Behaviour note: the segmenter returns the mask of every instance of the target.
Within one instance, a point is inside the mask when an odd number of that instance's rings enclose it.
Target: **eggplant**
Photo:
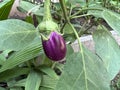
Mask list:
[[[48,40],[43,40],[43,39],[42,37],[42,42],[43,48],[45,53],[48,58],[54,61],[59,61],[65,58],[67,49],[66,48],[66,44],[64,39],[61,34],[58,33],[54,31],[52,32],[51,32],[49,37]]]

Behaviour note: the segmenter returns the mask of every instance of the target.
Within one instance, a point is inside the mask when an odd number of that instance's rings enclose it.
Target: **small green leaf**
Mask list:
[[[68,24],[66,24],[63,29],[64,36],[62,37],[64,37],[66,41],[70,41],[73,42],[76,38],[70,25]]]
[[[22,79],[16,82],[15,83],[14,85],[13,83],[13,87],[25,87],[26,79]]]
[[[45,66],[42,66],[38,69],[49,76],[54,79],[58,79],[58,77],[54,70],[49,67]]]
[[[35,37],[37,37],[36,33],[35,28],[33,25],[20,20],[10,19],[11,20],[6,20],[0,21],[0,33],[1,31],[0,36],[0,50],[4,50],[8,49],[16,51],[17,50],[19,50],[24,47],[28,45],[33,41]]]
[[[46,90],[41,87],[47,88],[45,89],[47,90],[55,90],[55,87],[58,81],[58,78],[51,78],[51,77],[47,75],[43,75],[43,78],[41,84],[40,90],[44,90]],[[42,88],[43,89],[41,89],[41,88]]]
[[[13,50],[6,49],[8,50],[6,50],[1,53],[5,56],[3,57],[8,57],[8,54]]]
[[[26,16],[25,21],[34,25],[34,22],[32,16]]]
[[[41,79],[41,77],[40,73],[37,72],[32,70],[28,76],[26,82],[25,86],[25,90],[39,90],[40,85],[42,77]]]
[[[10,50],[7,50],[3,51],[0,55],[0,65],[2,65],[6,60],[8,56],[8,54],[12,51]]]
[[[64,29],[63,30],[64,34],[70,34],[74,33],[72,29],[69,24],[65,24]]]

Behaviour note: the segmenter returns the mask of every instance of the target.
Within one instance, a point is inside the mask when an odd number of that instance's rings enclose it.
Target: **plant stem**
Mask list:
[[[71,23],[69,23],[69,24],[74,32],[75,35],[78,41],[79,46],[80,48],[80,52],[82,56],[82,60],[83,68],[85,76],[85,90],[88,90],[88,87],[87,89],[88,85],[87,82],[88,84],[87,80],[86,67],[85,62],[85,58],[82,44],[80,40],[79,36],[77,32]]]
[[[89,16],[91,14],[82,14],[84,15],[75,16],[70,18],[70,19],[79,18],[86,16]]]
[[[74,32],[75,35],[78,40],[79,48],[80,46],[80,52],[82,56],[83,69],[85,74],[85,90],[88,90],[87,86],[88,88],[87,79],[86,69],[85,62],[85,57],[84,56],[82,42],[81,44],[79,36],[77,32],[73,26],[70,22],[68,18],[67,17],[67,11],[65,5],[64,0],[59,0],[62,8],[63,10],[64,15],[65,19],[67,22],[71,27]]]
[[[61,7],[63,11],[63,12],[66,22],[69,22],[69,19],[67,14],[67,10],[65,4],[65,0],[59,0]]]
[[[69,17],[77,16],[76,15],[84,11],[89,10],[93,10],[104,11],[102,9],[98,9],[90,8],[85,8],[87,9],[82,9],[78,11]]]
[[[50,8],[51,0],[45,0],[44,5],[44,16],[43,21],[50,20],[52,20],[51,11],[50,13]]]

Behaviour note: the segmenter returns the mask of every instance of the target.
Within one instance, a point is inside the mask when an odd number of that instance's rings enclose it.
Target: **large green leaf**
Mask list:
[[[40,73],[36,72],[37,71],[32,70],[28,76],[26,82],[25,86],[25,90],[39,90],[39,88],[41,81],[42,77],[41,77]]]
[[[102,62],[97,56],[86,49],[84,48],[81,49],[84,50],[80,53],[81,52],[75,53],[73,54],[68,57],[66,61],[67,61],[62,74],[59,81],[58,82],[55,90],[110,90],[109,87],[109,82],[108,75],[105,68],[104,67]]]
[[[0,21],[0,50],[7,50],[5,49],[16,50],[14,51],[19,50],[32,42],[37,35],[36,34],[35,27],[33,25],[20,20],[10,19],[8,20],[6,20]]]
[[[104,10],[103,13],[103,17],[108,24],[109,24],[112,29],[118,32],[119,32],[120,35],[120,14],[118,14],[114,12],[108,10]]]
[[[96,53],[101,57],[105,65],[105,67],[106,67],[109,74],[111,81],[119,71],[120,69],[120,50],[119,46],[115,40],[112,36],[109,31],[107,31],[105,27],[98,27],[98,30],[95,31],[93,35],[93,38],[95,42]]]
[[[0,4],[0,20],[2,20],[7,19],[10,12],[12,6],[14,2],[14,0],[3,0]]]
[[[32,43],[25,47],[21,50],[16,52],[2,64],[2,67],[0,68],[0,72],[2,72],[8,69],[14,68],[16,66],[24,62],[34,58],[35,57],[39,55],[40,55],[40,54],[42,51],[42,47],[40,39],[39,38],[37,39]]]

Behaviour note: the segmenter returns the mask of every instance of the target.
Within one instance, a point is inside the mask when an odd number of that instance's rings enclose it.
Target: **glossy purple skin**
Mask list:
[[[50,34],[50,38],[49,39],[45,41],[45,40],[42,41],[43,47],[45,53],[48,58],[54,61],[58,61],[63,59],[66,55],[66,45],[64,40],[62,36],[56,32],[51,32]]]

